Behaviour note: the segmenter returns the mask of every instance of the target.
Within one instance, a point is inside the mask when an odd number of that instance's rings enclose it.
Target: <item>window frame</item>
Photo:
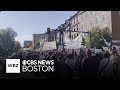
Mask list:
[[[90,20],[91,25],[89,26],[93,27],[94,26],[93,23],[93,19]]]
[[[77,32],[79,30],[78,25],[77,23]]]
[[[75,31],[75,27],[74,25],[74,30],[72,31]]]
[[[81,14],[81,20],[83,20],[83,14]]]
[[[96,18],[96,24],[98,25],[100,22],[100,17],[98,15]],[[98,19],[98,20],[97,21],[97,19]]]
[[[85,13],[85,17],[87,18],[87,10]]]
[[[107,21],[107,14],[105,12],[102,16],[102,21],[105,22]],[[105,17],[104,18],[104,16],[105,16]]]
[[[75,17],[74,19],[74,25],[75,23]]]

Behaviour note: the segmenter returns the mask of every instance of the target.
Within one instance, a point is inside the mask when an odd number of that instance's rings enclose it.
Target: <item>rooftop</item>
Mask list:
[[[72,16],[68,19],[69,21],[75,17],[76,16],[85,12],[86,11],[77,11],[77,13]]]

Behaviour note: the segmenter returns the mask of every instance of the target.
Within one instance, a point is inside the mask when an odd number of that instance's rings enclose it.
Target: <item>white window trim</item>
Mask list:
[[[81,22],[83,19],[83,14],[81,14]]]
[[[93,19],[90,20],[91,26],[89,27],[93,27],[94,26],[93,23]]]
[[[78,14],[78,22],[80,22],[80,16]]]
[[[74,30],[74,25],[72,30],[73,32]]]
[[[84,29],[84,24],[82,24],[82,32]]]
[[[97,21],[97,17],[98,19],[98,23],[96,22],[97,26],[100,22],[100,17],[98,15],[96,18]]]
[[[78,28],[77,32],[78,30],[79,32],[79,24],[77,24]]]
[[[75,24],[75,18],[73,19],[74,21],[74,26]]]
[[[106,15],[107,16],[106,12],[105,14],[104,12],[102,16],[102,21],[105,23],[107,20],[107,17],[105,17],[106,19],[104,22],[103,20],[103,16]]]
[[[76,24],[75,26],[75,30],[73,31],[76,31]]]
[[[89,27],[89,22],[88,21],[86,22],[87,26],[86,28],[88,29]]]
[[[77,15],[76,20],[77,18],[76,23],[80,22],[79,21],[79,16],[78,17]]]
[[[87,16],[88,12],[86,10],[85,14],[85,18],[88,18],[88,14]]]
[[[75,25],[74,27],[74,31],[76,31]]]

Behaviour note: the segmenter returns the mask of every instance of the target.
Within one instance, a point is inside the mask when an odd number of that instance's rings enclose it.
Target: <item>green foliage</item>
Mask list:
[[[91,31],[91,43],[92,47],[96,47],[99,48],[103,46],[107,46],[106,45],[102,37],[102,36],[106,39],[110,39],[112,35],[110,32],[109,28],[107,27],[106,27],[102,29],[101,29],[98,27],[94,28],[92,28],[88,31]],[[90,45],[90,34],[88,34],[86,38],[86,46],[89,47]]]
[[[15,43],[15,47],[14,48],[15,52],[19,52],[20,51],[22,47],[21,48],[20,42],[16,41]]]
[[[0,29],[0,55],[5,56],[11,55],[13,52],[17,52],[21,46],[20,47],[20,43],[15,41],[15,36],[16,38],[17,34],[12,28],[7,28],[5,29]]]

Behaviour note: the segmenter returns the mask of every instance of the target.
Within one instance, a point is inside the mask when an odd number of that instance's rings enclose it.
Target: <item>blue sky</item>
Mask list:
[[[32,34],[43,33],[46,31],[47,27],[49,27],[53,29],[56,29],[59,25],[64,23],[65,21],[66,20],[70,18],[70,16],[74,15],[77,12],[75,11],[2,11],[0,14],[0,29],[4,28],[9,27],[13,28],[18,34],[18,37],[17,35],[16,40],[20,41],[21,45],[23,45],[24,40],[32,40]]]

